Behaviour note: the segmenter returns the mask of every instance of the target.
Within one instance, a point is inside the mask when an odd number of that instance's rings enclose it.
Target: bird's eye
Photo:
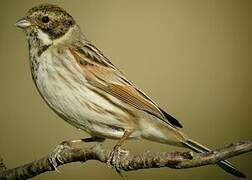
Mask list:
[[[42,22],[44,23],[48,23],[49,21],[49,17],[48,16],[44,16],[43,18],[42,16]]]

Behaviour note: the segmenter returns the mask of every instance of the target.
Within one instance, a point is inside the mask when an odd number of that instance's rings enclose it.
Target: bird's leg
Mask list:
[[[76,140],[70,140],[64,141],[58,145],[57,145],[55,149],[49,153],[48,158],[48,159],[50,163],[53,167],[54,169],[58,171],[57,167],[59,164],[63,164],[64,161],[63,160],[60,154],[63,150],[67,149],[74,148],[75,145],[78,144],[85,142],[87,143],[90,142],[102,142],[106,139],[102,138],[93,136],[94,137],[87,138]]]
[[[107,163],[110,165],[114,166],[117,172],[120,173],[121,173],[119,169],[119,165],[118,162],[122,156],[124,156],[128,154],[128,151],[127,151],[120,149],[120,148],[125,140],[131,135],[133,131],[131,130],[125,130],[123,136],[121,137],[113,148],[113,149],[110,153]]]

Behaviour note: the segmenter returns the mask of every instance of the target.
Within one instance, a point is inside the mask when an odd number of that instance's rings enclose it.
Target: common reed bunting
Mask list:
[[[55,5],[47,4],[43,4],[34,7],[28,11],[24,17],[16,22],[16,26],[24,30],[28,41],[30,66],[33,80],[41,96],[52,110],[58,114],[64,120],[77,128],[85,131],[90,134],[91,138],[83,139],[87,142],[94,141],[104,141],[106,138],[118,140],[110,154],[109,163],[115,162],[118,157],[120,147],[126,139],[142,138],[153,141],[192,149],[193,151],[201,153],[210,151],[209,149],[187,137],[181,130],[182,126],[180,122],[163,110],[141,90],[125,77],[123,73],[98,49],[83,35],[76,21],[63,9]],[[245,175],[238,170],[227,161],[221,161],[216,164],[226,171],[238,177],[245,177]]]

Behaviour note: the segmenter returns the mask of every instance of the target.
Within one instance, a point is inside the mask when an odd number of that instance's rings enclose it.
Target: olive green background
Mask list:
[[[130,79],[140,87],[162,107],[179,119],[184,126],[184,132],[194,139],[214,149],[235,141],[250,139],[252,134],[252,1],[214,0],[181,0],[177,1],[159,0],[130,0],[84,0],[64,1],[45,1],[58,4],[66,9],[77,21],[88,38],[110,58],[126,75]],[[0,115],[0,154],[8,167],[15,167],[39,158],[45,155],[59,143],[64,140],[83,138],[88,136],[85,132],[79,131],[63,121],[48,108],[37,92],[31,78],[29,68],[27,43],[23,32],[14,26],[15,21],[23,16],[27,10],[42,1],[27,0],[25,1],[10,0],[1,2],[0,11]],[[182,170],[175,170],[166,168],[143,170],[125,173],[125,178],[120,177],[116,172],[105,165],[95,161],[91,161],[84,164],[78,163],[69,164],[59,168],[60,173],[55,172],[45,173],[33,179],[104,179],[118,180],[125,179],[129,180],[142,179],[148,180],[155,179],[163,180],[186,179],[237,179],[220,170],[217,166],[211,166]],[[124,147],[130,150],[132,154],[146,151],[171,151],[175,149],[167,145],[138,140],[127,141]],[[248,153],[231,159],[231,161],[252,180],[252,154]],[[110,147],[116,142],[109,140],[106,144]]]

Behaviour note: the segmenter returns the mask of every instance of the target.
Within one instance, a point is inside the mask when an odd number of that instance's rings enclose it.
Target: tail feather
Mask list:
[[[228,161],[226,160],[225,160],[218,162],[217,165],[224,170],[229,173],[233,175],[238,177],[245,178],[246,176],[235,167]],[[185,144],[188,147],[194,151],[199,153],[208,152],[211,150],[206,147],[195,141],[188,139]]]

